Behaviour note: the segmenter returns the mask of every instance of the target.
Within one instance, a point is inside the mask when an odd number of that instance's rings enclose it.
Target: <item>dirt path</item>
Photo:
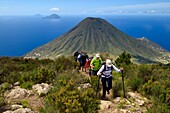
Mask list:
[[[110,94],[107,94],[106,92],[106,100],[100,100],[101,104],[100,103],[100,108],[99,113],[142,113],[147,111],[148,106],[151,106],[151,102],[147,99],[138,93],[136,92],[127,92],[127,98],[118,97],[114,98],[113,97],[113,92],[111,88],[110,93]],[[87,73],[80,71],[81,74],[87,77],[91,80],[91,77]],[[102,89],[101,80],[100,81],[100,89],[101,89],[99,94],[101,97],[102,93]]]

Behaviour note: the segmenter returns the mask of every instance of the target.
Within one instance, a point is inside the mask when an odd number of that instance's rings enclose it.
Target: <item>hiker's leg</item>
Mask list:
[[[93,70],[91,70],[91,75],[95,75],[95,71]]]
[[[92,73],[91,74],[95,76],[95,74],[96,76],[98,71],[93,70],[91,71]]]
[[[109,78],[106,78],[106,88],[107,94],[110,94],[109,89]]]
[[[92,75],[92,71],[90,67],[89,69],[89,75],[91,76]]]
[[[105,98],[106,92],[106,78],[101,77],[103,78],[101,79],[102,81],[103,93],[102,97]]]
[[[95,74],[97,77],[97,72],[100,70],[95,70]]]
[[[112,77],[108,78],[108,89],[109,91],[112,87]]]
[[[83,69],[84,67],[84,72],[86,72],[86,67],[84,65]]]
[[[79,62],[79,70],[81,70],[81,62]]]

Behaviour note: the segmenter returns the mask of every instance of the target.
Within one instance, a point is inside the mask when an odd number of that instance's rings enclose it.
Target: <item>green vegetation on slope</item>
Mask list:
[[[31,89],[32,85],[38,83],[46,82],[52,84],[54,87],[48,94],[43,96],[45,102],[44,107],[39,111],[43,113],[62,112],[74,112],[81,113],[85,112],[87,113],[96,112],[99,108],[99,99],[96,95],[97,79],[92,77],[91,85],[92,83],[92,88],[78,90],[78,86],[85,83],[90,82],[85,76],[78,72],[78,63],[73,60],[73,56],[69,58],[62,56],[53,61],[48,59],[41,60],[35,59],[12,58],[6,57],[0,57],[0,78],[1,76],[0,83],[0,107],[5,105],[6,103],[4,99],[4,92],[10,89],[12,84],[19,81],[20,82],[20,86],[24,88]],[[136,91],[140,93],[146,97],[152,100],[152,106],[148,108],[148,113],[169,113],[170,111],[170,64],[165,65],[159,64],[150,65],[146,64],[137,65],[129,61],[131,57],[124,52],[119,57],[116,61],[116,65],[125,67],[124,68],[125,82],[125,86],[126,92],[130,90]],[[122,95],[121,84],[121,79],[120,74],[113,73],[114,77],[113,78],[113,98],[117,97]]]

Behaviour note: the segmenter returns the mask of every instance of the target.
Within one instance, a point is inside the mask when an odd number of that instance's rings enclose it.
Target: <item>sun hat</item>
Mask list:
[[[95,54],[97,55],[95,56],[99,58],[101,56],[99,54]]]
[[[106,65],[109,67],[113,66],[112,65],[112,61],[110,59],[106,59]]]

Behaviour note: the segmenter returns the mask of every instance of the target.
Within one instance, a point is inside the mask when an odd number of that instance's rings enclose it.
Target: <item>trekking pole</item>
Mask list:
[[[100,76],[98,78],[97,86],[96,95],[96,99],[97,97],[97,96],[99,88]]]
[[[91,78],[91,67],[90,65],[89,74]]]
[[[124,81],[124,77],[123,70],[121,70],[122,80],[122,85],[123,93],[123,97],[126,98],[125,93]]]

